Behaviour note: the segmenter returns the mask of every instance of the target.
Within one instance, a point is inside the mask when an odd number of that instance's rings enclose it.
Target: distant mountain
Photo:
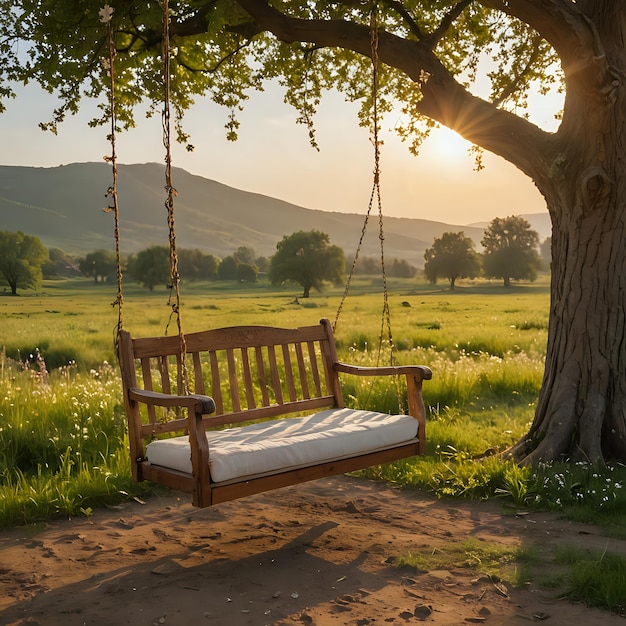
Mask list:
[[[173,177],[178,194],[175,200],[176,240],[179,248],[197,248],[221,257],[231,254],[240,246],[252,247],[258,255],[269,256],[275,252],[276,244],[283,236],[299,230],[318,229],[329,234],[331,242],[343,248],[348,255],[355,253],[365,216],[308,209],[266,196],[236,189],[174,168]],[[39,237],[47,247],[58,247],[69,253],[82,254],[101,248],[114,249],[113,215],[102,210],[111,201],[104,196],[111,182],[111,167],[105,163],[79,163],[51,168],[0,166],[0,230],[22,231]],[[135,252],[154,244],[168,245],[163,166],[158,164],[118,165],[118,193],[120,208],[122,253]],[[484,225],[457,226],[421,219],[385,217],[385,254],[390,258],[402,258],[417,266],[423,266],[423,253],[442,232],[462,230],[479,245]],[[379,256],[378,216],[372,216],[361,255]]]

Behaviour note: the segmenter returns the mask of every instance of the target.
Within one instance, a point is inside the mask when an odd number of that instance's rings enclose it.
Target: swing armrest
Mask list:
[[[189,395],[175,395],[135,388],[131,388],[128,393],[131,400],[141,402],[148,405],[167,407],[184,407],[189,409],[193,409],[195,413],[204,415],[213,413],[216,409],[214,401],[211,397],[197,394]]]
[[[419,380],[430,380],[432,377],[432,372],[429,367],[418,365],[383,366],[375,367],[371,367],[357,366],[340,362],[336,362],[333,366],[335,371],[360,376],[376,376],[399,375],[404,375],[413,376]]]

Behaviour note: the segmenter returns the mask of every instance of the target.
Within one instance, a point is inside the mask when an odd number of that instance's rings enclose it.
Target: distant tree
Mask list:
[[[177,251],[178,259],[178,268],[181,280],[190,281],[195,281],[199,279],[199,264],[203,254],[199,249],[180,249]]]
[[[531,229],[530,222],[519,216],[510,216],[505,218],[496,218],[491,221],[483,236],[481,242],[485,250],[484,255],[483,267],[485,275],[489,277],[502,278],[506,287],[510,286],[511,279],[515,280],[526,279],[534,281],[541,266],[541,262],[537,250],[539,239],[538,233]]]
[[[21,232],[0,231],[0,275],[9,286],[12,295],[17,295],[17,288],[35,288],[42,282],[42,266],[48,258],[48,251],[37,236],[27,235]]]
[[[216,278],[217,274],[218,260],[215,256],[205,253],[198,249],[180,249],[178,252],[178,266],[180,275],[182,280],[196,281],[197,280],[212,280]]]
[[[319,291],[324,281],[328,281],[337,284],[342,282],[345,270],[345,257],[342,249],[335,245],[331,245],[327,234],[317,230],[297,231],[278,242],[276,252],[271,259],[269,277],[272,284],[279,284],[290,281],[300,284],[303,288],[303,298],[309,298],[311,287]]]
[[[199,269],[199,276],[201,280],[215,280],[217,277],[217,272],[219,264],[219,259],[215,256],[211,254],[204,254],[200,260]]]
[[[373,257],[364,256],[360,256],[354,271],[355,274],[363,275],[380,274],[380,260]]]
[[[255,258],[256,254],[253,248],[244,246],[240,246],[237,250],[233,255],[238,264],[244,264],[255,265]]]
[[[43,278],[68,277],[76,276],[80,272],[78,259],[71,255],[66,253],[60,248],[48,248],[49,259],[42,265]]]
[[[410,264],[404,259],[400,259],[394,258],[389,268],[389,275],[394,277],[403,278],[411,278],[415,275],[417,271],[416,267]]]
[[[105,282],[115,276],[116,270],[116,253],[110,250],[100,249],[87,254],[84,258],[79,260],[79,267],[82,274],[87,277],[93,277],[95,285],[99,282]]]
[[[226,256],[220,261],[217,271],[217,276],[219,280],[237,280],[237,262],[234,256]]]
[[[259,272],[265,272],[269,271],[270,262],[270,258],[264,256],[260,256],[255,259],[254,264],[258,269]]]
[[[131,278],[153,291],[155,286],[160,284],[166,286],[170,280],[170,262],[169,249],[164,246],[152,246],[141,251],[135,256],[130,258],[128,262],[127,272]]]
[[[432,247],[426,250],[424,255],[425,261],[424,274],[431,283],[436,283],[438,278],[446,278],[449,282],[451,291],[455,289],[456,280],[460,278],[473,278],[480,273],[480,258],[475,249],[474,242],[462,232],[446,232],[439,238],[435,238]]]
[[[248,263],[240,263],[237,267],[237,278],[240,282],[244,282],[249,283],[256,282],[258,277],[258,270],[256,266]]]

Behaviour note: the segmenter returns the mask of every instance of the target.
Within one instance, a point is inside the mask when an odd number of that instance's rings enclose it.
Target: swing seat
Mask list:
[[[185,335],[187,381],[194,394],[184,394],[180,337],[133,338],[126,330],[120,333],[119,354],[128,424],[133,477],[137,481],[146,480],[191,494],[194,506],[204,507],[264,491],[418,455],[425,452],[425,410],[421,393],[422,381],[432,378],[431,370],[425,366],[361,367],[339,362],[330,321],[323,319],[318,325],[293,329],[252,326],[243,326],[202,331]],[[404,376],[410,415],[395,415],[345,408],[339,377],[340,373],[358,376]]]

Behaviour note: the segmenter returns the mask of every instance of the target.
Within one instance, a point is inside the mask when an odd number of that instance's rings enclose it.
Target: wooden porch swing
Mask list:
[[[238,326],[184,334],[181,325],[178,265],[176,251],[169,132],[169,7],[163,0],[163,48],[165,92],[163,120],[166,155],[166,183],[173,301],[171,305],[178,324],[178,336],[135,338],[122,328],[122,277],[120,259],[115,130],[114,38],[110,12],[100,12],[109,33],[113,184],[107,193],[112,197],[118,265],[118,322],[116,338],[128,424],[133,480],[146,480],[191,494],[194,506],[205,507],[264,491],[365,468],[425,453],[425,414],[421,384],[433,375],[428,367],[418,365],[361,367],[339,361],[333,334],[333,325],[325,318],[316,325],[292,329],[257,326]],[[345,407],[339,375],[405,377],[409,415],[394,415]],[[376,164],[374,186],[361,238],[335,323],[346,296],[376,191],[381,219],[378,167],[379,146],[375,110],[374,137]],[[376,90],[377,52],[376,21],[372,15],[372,55]],[[384,278],[384,312],[392,345],[386,282]],[[381,258],[384,272],[381,229]]]

